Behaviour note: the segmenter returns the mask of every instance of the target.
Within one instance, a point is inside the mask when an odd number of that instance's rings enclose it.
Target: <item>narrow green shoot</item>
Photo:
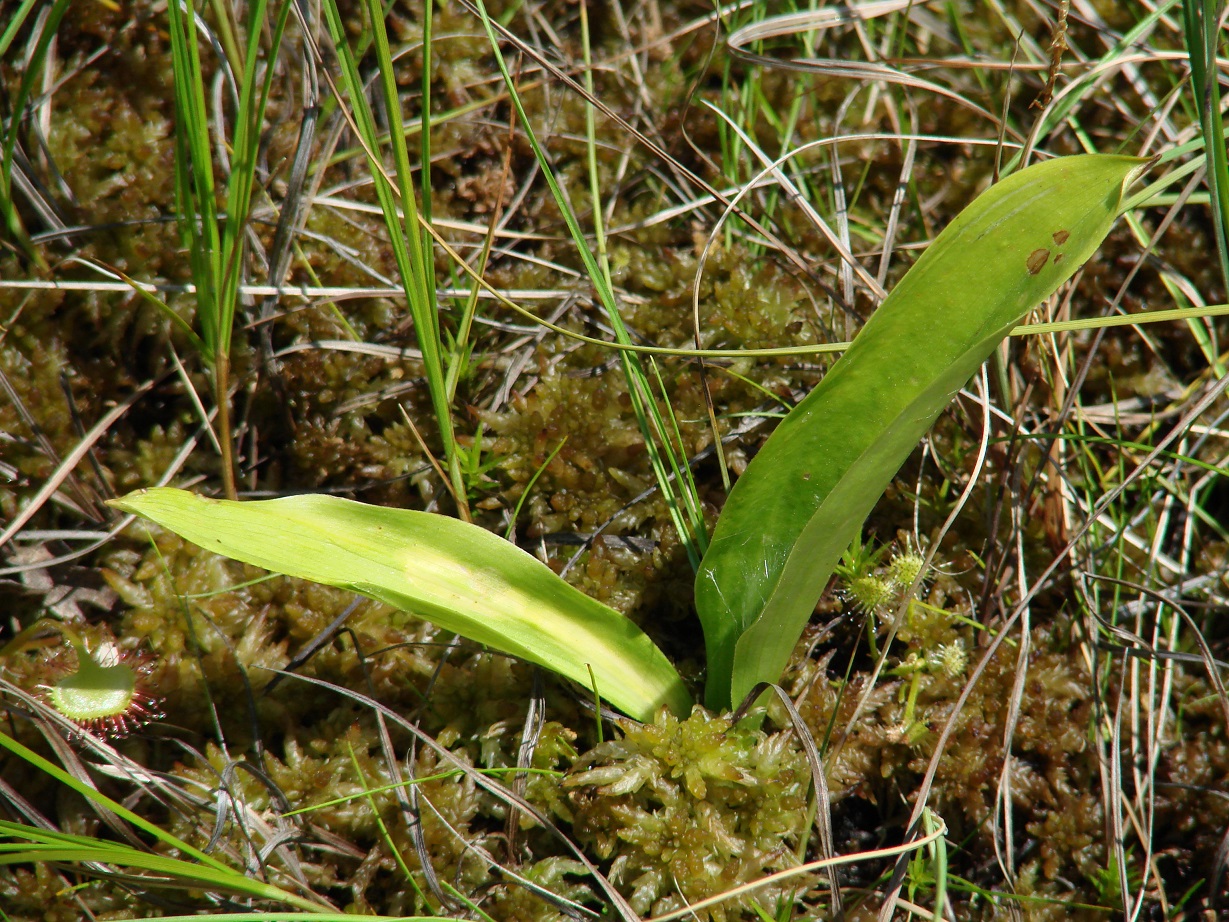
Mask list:
[[[567,441],[566,435],[550,452],[534,472],[525,485],[510,516],[509,523],[504,536],[506,541],[512,541],[515,532],[516,524],[524,504],[530,495],[535,484],[542,474],[557,455]]]
[[[362,790],[362,795],[375,820],[382,843],[394,859],[404,879],[410,884],[419,900],[430,908],[430,901],[419,885],[387,827],[375,798],[375,793],[371,789],[353,746],[347,743],[347,748],[351,763]]]
[[[359,792],[326,800],[321,802],[287,811],[281,814],[284,817],[293,817],[360,800],[368,800],[374,795],[461,776],[466,773],[460,769],[449,769],[433,774],[404,779],[397,782],[368,788],[365,781],[363,789]],[[514,766],[474,768],[475,773],[495,778],[506,775],[539,775],[557,779],[565,777],[565,772],[548,769],[525,768]]]
[[[55,0],[43,22],[21,74],[21,78],[3,134],[0,138],[0,219],[8,236],[41,268],[46,269],[47,265],[41,254],[31,241],[18,213],[12,193],[12,176],[18,141],[36,80],[43,71],[42,63],[45,59],[60,23],[69,6],[69,0]],[[0,35],[0,61],[2,59],[31,12],[39,8],[39,0],[23,0]]]
[[[1207,159],[1207,174],[1213,217],[1213,232],[1224,280],[1229,284],[1229,159],[1225,146],[1217,54],[1223,40],[1220,24],[1224,6],[1223,2],[1210,3],[1205,0],[1185,0],[1182,5],[1185,42],[1189,58],[1192,91],[1204,139]]]
[[[620,349],[619,356],[637,422],[644,439],[649,459],[673,523],[694,567],[698,566],[707,545],[707,529],[703,519],[688,515],[688,508],[699,508],[698,500],[692,503],[682,503],[674,485],[673,472],[686,465],[686,460],[673,457],[668,428],[657,405],[648,377],[639,359],[631,349],[632,339],[622,319],[607,269],[603,268],[600,256],[605,247],[598,216],[598,254],[594,253],[528,117],[504,57],[491,19],[482,0],[478,0],[476,5],[522,129],[534,152],[553,197],[563,216],[574,245],[610,322]],[[600,199],[595,195],[592,203],[595,216],[600,215]],[[596,166],[590,150],[590,177],[596,177]]]
[[[420,212],[408,152],[399,96],[382,5],[376,0],[366,0],[365,7],[372,37],[382,101],[390,129],[386,152],[392,156],[393,174],[386,172],[382,159],[385,152],[354,53],[350,45],[336,0],[325,0],[324,10],[330,33],[342,66],[342,82],[352,106],[353,125],[364,147],[371,169],[373,186],[379,201],[412,317],[443,450],[450,488],[462,519],[469,519],[469,508],[451,411],[450,390],[443,360],[441,334],[435,288],[435,274],[430,235],[420,226]],[[419,133],[421,150],[429,157],[429,145],[425,130]],[[429,184],[428,176],[423,176],[424,208]],[[429,161],[424,159],[419,167],[425,174],[429,172]]]
[[[95,877],[118,876],[143,889],[202,890],[270,901],[295,908],[306,915],[251,914],[251,918],[318,918],[315,913],[325,908],[322,904],[247,875],[243,869],[231,868],[218,862],[191,861],[137,849],[129,844],[90,836],[77,836],[7,821],[0,821],[0,865],[47,863],[72,865],[76,872]],[[0,745],[10,748],[16,744],[0,733]]]
[[[11,12],[11,19],[0,34],[0,57],[4,56],[22,27],[30,13],[40,7],[40,0],[22,0],[19,6]]]
[[[239,72],[237,98],[229,174],[224,178],[225,215],[219,215],[217,206],[218,186],[212,152],[211,133],[195,8],[174,2],[167,5],[171,43],[175,105],[175,188],[180,234],[188,254],[197,300],[196,312],[205,362],[212,368],[225,494],[233,498],[236,492],[229,400],[231,343],[240,285],[245,271],[247,230],[264,115],[275,71],[274,67],[290,11],[290,0],[282,0],[271,28],[269,50],[262,56],[261,45],[267,26],[268,0],[255,0],[249,7],[246,25],[247,39],[242,59],[218,62]]]
[[[432,221],[431,150],[433,63],[433,20],[435,0],[426,0],[422,9],[422,59],[420,128],[419,135],[420,177],[420,189],[423,220],[429,225]]]
[[[446,392],[450,403],[454,400],[459,383],[468,373],[473,346],[471,339],[472,326],[476,316],[481,287],[480,283],[489,261],[498,221],[499,209],[492,214],[483,245],[465,301],[461,306],[460,316],[456,324],[456,331],[448,336],[448,349],[449,355],[446,376]],[[505,159],[505,171],[509,160]]]
[[[176,850],[198,862],[202,868],[224,873],[230,870],[223,862],[192,846],[156,824],[140,816],[122,804],[104,794],[4,733],[0,730],[0,747],[51,777],[79,795],[87,801],[113,813],[121,819],[150,836],[156,841]],[[309,904],[312,909],[316,904]]]

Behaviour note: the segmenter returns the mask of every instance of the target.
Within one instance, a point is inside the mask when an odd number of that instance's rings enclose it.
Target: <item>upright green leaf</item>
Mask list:
[[[942,232],[881,305],[847,351],[813,392],[784,419],[732,490],[696,579],[696,601],[708,648],[707,704],[716,710],[736,703],[760,681],[777,681],[837,562],[897,470],[951,399],[1023,315],[1056,290],[1100,245],[1118,214],[1126,188],[1148,168],[1149,161],[1114,155],[1082,155],[1040,163],[1010,176],[981,195]]]
[[[113,501],[116,507],[148,518],[204,548],[273,571],[355,591],[413,613],[441,627],[559,673],[589,688],[595,676],[601,698],[638,720],[649,720],[663,704],[684,716],[692,701],[677,672],[651,640],[628,618],[576,590],[534,557],[479,527],[439,515],[373,506],[319,494],[243,503],[213,500],[171,488],[154,488]]]
[[[1223,279],[1229,283],[1229,153],[1224,142],[1225,133],[1218,73],[1217,52],[1223,41],[1221,30],[1225,0],[1186,0],[1182,4],[1184,34],[1190,65],[1190,83],[1204,139],[1207,167],[1207,181],[1213,218],[1212,230],[1220,260]]]

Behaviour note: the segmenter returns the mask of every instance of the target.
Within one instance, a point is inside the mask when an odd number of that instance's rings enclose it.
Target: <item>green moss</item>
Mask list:
[[[575,833],[601,857],[611,861],[611,878],[627,890],[633,909],[644,915],[666,913],[776,871],[797,865],[796,850],[805,838],[810,774],[795,739],[788,733],[769,734],[733,726],[697,707],[685,721],[665,716],[653,725],[624,724],[622,738],[600,744],[578,761],[584,768],[567,778]],[[755,895],[765,905],[788,899],[803,882],[795,881],[786,886],[764,888]],[[734,901],[701,913],[702,918],[718,920],[742,917],[736,909],[746,901]]]

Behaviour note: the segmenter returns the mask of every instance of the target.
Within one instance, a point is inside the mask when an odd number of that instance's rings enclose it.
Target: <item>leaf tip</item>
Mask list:
[[[139,506],[141,500],[148,492],[148,488],[142,488],[131,492],[121,497],[112,498],[105,501],[107,505],[123,512],[132,513],[137,513],[136,505]]]

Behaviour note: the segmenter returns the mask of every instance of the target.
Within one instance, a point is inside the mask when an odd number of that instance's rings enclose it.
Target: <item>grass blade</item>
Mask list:
[[[1213,219],[1213,230],[1223,278],[1229,284],[1229,159],[1224,141],[1225,128],[1222,117],[1218,67],[1216,57],[1220,39],[1220,20],[1224,6],[1223,2],[1208,2],[1204,0],[1188,0],[1182,4],[1185,39],[1189,58],[1192,89],[1205,144],[1207,175]]]
[[[675,455],[668,428],[654,397],[650,380],[638,356],[632,351],[620,349],[619,359],[638,426],[643,436],[652,469],[673,523],[694,569],[707,547],[707,528],[702,516],[694,513],[701,508],[698,497],[681,497],[688,487],[687,481],[674,475],[688,463]],[[602,266],[603,236],[600,220],[601,203],[595,193],[592,205],[597,221],[597,241],[600,251],[595,254],[560,183],[553,165],[543,149],[523,104],[502,52],[491,18],[482,0],[475,3],[518,120],[541,168],[542,174],[563,217],[574,245],[609,320],[617,342],[622,346],[632,346],[632,338],[623,321],[609,276]],[[590,178],[596,173],[595,162],[590,159]],[[595,142],[589,141],[591,152]]]
[[[380,161],[381,141],[373,111],[364,94],[364,85],[336,0],[326,0],[324,10],[333,42],[342,65],[342,78],[351,104],[355,125],[371,167],[372,179],[412,317],[448,470],[449,485],[463,519],[470,517],[452,420],[449,388],[443,362],[441,334],[436,301],[435,274],[429,235],[419,227],[419,209],[407,150],[396,77],[381,4],[376,0],[366,2],[385,113],[389,124],[388,142],[396,173],[391,178]],[[429,157],[429,144],[424,132],[419,136]],[[424,174],[429,173],[429,163],[424,159],[421,165]],[[429,117],[425,117],[424,127],[429,127]],[[423,190],[429,186],[424,176]]]
[[[68,0],[57,0],[47,11],[32,54],[21,74],[21,80],[13,103],[8,125],[0,138],[0,214],[7,233],[37,264],[46,267],[42,255],[36,250],[27,233],[19,215],[12,194],[12,176],[20,128],[25,118],[26,105],[33,91],[35,83],[42,71],[41,62],[45,59],[60,23],[68,8]],[[25,19],[35,8],[34,4],[25,3],[13,13],[13,18],[0,35],[0,58],[1,60]]]
[[[222,471],[226,495],[236,496],[229,404],[229,361],[234,320],[245,263],[247,231],[265,111],[275,71],[275,64],[291,7],[289,0],[282,0],[276,20],[271,24],[269,50],[260,54],[269,0],[255,0],[248,10],[246,46],[237,98],[230,170],[224,181],[225,217],[218,214],[216,170],[210,143],[211,124],[206,104],[204,75],[199,49],[197,16],[193,0],[171,0],[167,7],[171,45],[175,108],[175,193],[180,235],[187,251],[197,298],[196,314],[203,359],[212,367],[214,396],[218,411],[218,442],[222,449]],[[262,59],[265,63],[263,80],[258,79]]]

